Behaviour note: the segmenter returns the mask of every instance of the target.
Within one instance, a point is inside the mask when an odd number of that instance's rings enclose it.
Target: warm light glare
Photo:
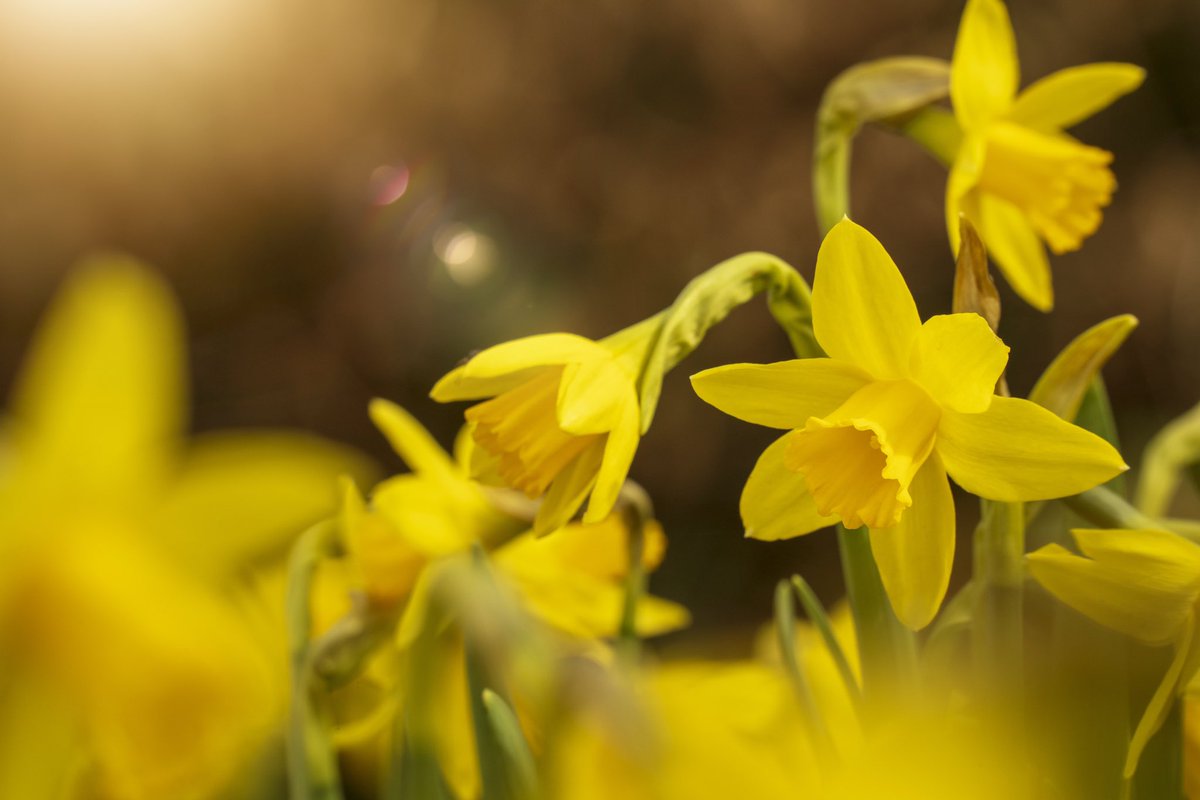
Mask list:
[[[490,274],[493,268],[493,246],[490,238],[461,224],[451,224],[441,229],[434,238],[434,250],[444,264],[451,279],[460,285],[466,287],[478,284]]]
[[[239,6],[225,0],[202,2],[195,0],[173,0],[169,3],[158,0],[10,0],[0,12],[0,18],[10,34],[17,34],[31,48],[71,48],[77,51],[117,50],[134,45],[146,46],[177,45],[184,42],[193,43],[204,36],[227,28]]]

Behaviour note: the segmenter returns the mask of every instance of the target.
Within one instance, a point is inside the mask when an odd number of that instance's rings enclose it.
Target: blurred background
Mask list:
[[[441,407],[426,398],[433,381],[473,350],[522,335],[564,329],[597,338],[666,307],[688,278],[745,249],[775,252],[811,279],[818,239],[810,192],[813,116],[825,84],[855,62],[890,55],[949,56],[962,6],[957,0],[747,0],[737,2],[481,0],[0,0],[0,381],[11,386],[38,316],[65,270],[95,249],[126,250],[167,274],[190,322],[195,429],[294,426],[355,444],[395,471],[399,465],[365,415],[367,399],[380,395],[404,404],[449,444],[463,407]],[[1128,460],[1135,465],[1147,436],[1200,398],[1200,84],[1200,5],[1190,0],[1011,0],[1025,84],[1057,68],[1093,61],[1132,61],[1150,72],[1143,89],[1074,130],[1082,140],[1113,151],[1120,189],[1100,231],[1077,253],[1054,259],[1057,309],[1046,317],[1021,304],[1004,285],[1002,334],[1014,350],[1008,379],[1023,395],[1058,349],[1084,328],[1115,313],[1132,312],[1143,324],[1106,372]],[[662,405],[632,472],[652,493],[672,544],[654,590],[693,608],[695,629],[667,646],[742,646],[769,614],[773,580],[799,570],[831,601],[840,593],[835,538],[827,533],[775,545],[743,541],[736,505],[743,480],[773,432],[735,422],[696,399],[686,375],[717,363],[787,359],[787,343],[758,300],[737,311],[668,380]],[[855,144],[853,215],[877,235],[901,265],[925,315],[948,311],[953,272],[941,214],[945,170],[903,139],[869,129]],[[960,539],[964,553],[975,505],[960,496]]]

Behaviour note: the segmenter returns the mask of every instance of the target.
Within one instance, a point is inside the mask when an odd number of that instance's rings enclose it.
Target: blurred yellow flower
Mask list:
[[[724,662],[693,661],[663,665],[638,674],[632,698],[619,695],[602,708],[579,708],[568,724],[557,729],[554,749],[547,754],[547,795],[556,800],[598,800],[617,797],[633,800],[725,800],[732,797],[776,798],[813,797],[820,785],[818,761],[786,675],[767,665],[748,660]]]
[[[1069,496],[1096,485],[1127,469],[1119,454],[1105,441],[1026,400],[994,396],[994,387],[1007,362],[1008,349],[977,314],[938,315],[922,323],[904,279],[879,242],[857,224],[845,219],[829,232],[818,254],[812,304],[815,336],[830,357],[765,364],[737,364],[706,370],[691,378],[698,396],[724,412],[753,423],[790,430],[762,453],[742,493],[741,510],[747,536],[767,541],[793,537],[842,521],[849,528],[867,525],[875,558],[896,615],[910,628],[921,629],[933,619],[947,590],[955,543],[955,515],[947,474],[968,491],[995,500],[1012,502]]]
[[[1098,228],[1116,185],[1109,152],[1083,144],[1062,132],[1140,86],[1145,71],[1131,64],[1099,63],[1063,69],[1039,80],[1018,95],[1019,76],[1015,42],[1007,11],[1001,0],[968,0],[958,33],[951,69],[950,92],[963,140],[951,170],[946,195],[947,226],[955,251],[959,243],[959,214],[967,215],[1017,294],[1043,312],[1053,307],[1051,276],[1043,241],[1056,255],[1075,250]]]
[[[184,446],[185,396],[183,340],[177,312],[164,285],[137,264],[110,257],[75,273],[44,321],[8,409],[0,470],[0,657],[21,680],[8,694],[36,691],[54,697],[77,738],[81,778],[99,795],[117,798],[206,798],[224,791],[278,721],[286,687],[273,683],[267,657],[231,598],[237,573],[251,561],[280,553],[299,527],[330,512],[334,500],[327,483],[340,473],[369,471],[354,453],[307,437],[278,434],[219,435]],[[31,747],[7,737],[0,744],[0,764],[11,762],[11,747]],[[0,796],[21,796],[6,772],[0,775]],[[21,699],[7,696],[0,709],[0,725]]]
[[[485,478],[493,472],[503,483],[533,498],[544,497],[533,527],[540,536],[563,526],[588,499],[584,523],[599,522],[610,512],[628,472],[639,440],[639,407],[635,383],[640,369],[640,355],[650,343],[647,328],[635,326],[600,342],[565,333],[537,335],[497,345],[479,353],[441,379],[430,394],[438,402],[490,398],[468,409],[465,414],[479,448],[471,470],[476,477]]]
[[[977,723],[936,703],[911,704],[912,698],[890,698],[896,706],[860,716],[822,638],[807,624],[796,631],[802,670],[833,750],[827,748],[801,712],[796,690],[781,667],[766,660],[686,661],[647,667],[635,675],[631,698],[611,689],[577,704],[568,724],[556,730],[555,746],[543,760],[549,797],[583,800],[617,797],[651,800],[721,800],[744,796],[771,800],[802,797],[820,800],[878,800],[882,798],[920,798],[924,800],[999,800],[1035,796],[1031,769],[1017,757],[1012,740],[997,730],[981,730]],[[853,663],[857,661],[848,613],[834,614],[839,643]]]
[[[406,666],[399,667],[427,620],[429,592],[439,570],[453,559],[465,557],[475,542],[489,550],[496,577],[535,619],[588,648],[594,640],[617,635],[625,596],[624,580],[629,570],[628,533],[623,515],[613,515],[594,525],[565,525],[555,536],[538,538],[520,521],[499,510],[503,499],[468,477],[473,442],[461,436],[455,457],[445,452],[415,418],[393,403],[376,399],[370,406],[371,417],[412,471],[380,482],[365,501],[351,485],[345,492],[340,520],[348,554],[342,569],[324,571],[317,594],[318,635],[350,608],[344,599],[349,589],[358,589],[376,609],[393,609],[399,616],[395,647],[379,654],[362,678],[377,695],[396,698],[391,713],[403,712]],[[433,686],[424,686],[438,698],[431,733],[439,764],[455,798],[476,798],[480,788],[461,641],[442,642]],[[685,626],[690,618],[682,606],[651,596],[642,597],[637,611],[638,631],[652,636]],[[644,568],[655,569],[665,553],[666,539],[657,522],[645,526]],[[345,744],[370,747],[384,726],[352,724],[355,734],[338,736]],[[391,718],[391,714],[371,716],[377,723]]]
[[[1181,695],[1200,667],[1200,644],[1196,636],[1196,615],[1200,594],[1200,546],[1177,535],[1163,530],[1079,530],[1071,531],[1083,557],[1052,543],[1027,556],[1030,572],[1052,595],[1099,623],[1151,645],[1171,644],[1176,653],[1147,707],[1132,737],[1125,766],[1125,777],[1131,777],[1149,738],[1161,727],[1177,696]]]

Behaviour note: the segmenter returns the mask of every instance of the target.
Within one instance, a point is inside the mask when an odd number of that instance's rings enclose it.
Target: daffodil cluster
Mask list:
[[[1191,411],[1152,438],[1129,501],[1127,467],[1101,373],[1137,324],[1128,314],[1097,322],[1054,356],[1005,346],[988,254],[1020,297],[1044,312],[1054,304],[1047,255],[1078,249],[1097,229],[1115,188],[1111,155],[1063,131],[1141,84],[1140,68],[1108,63],[1061,70],[1020,92],[1013,32],[1001,0],[967,0],[951,62],[909,56],[854,66],[830,85],[818,123],[814,183],[821,228],[812,288],[795,268],[764,252],[738,255],[693,278],[660,312],[606,336],[544,331],[486,347],[451,369],[429,391],[437,403],[468,402],[451,452],[401,405],[376,398],[365,411],[407,469],[389,477],[355,450],[293,431],[244,431],[187,436],[183,324],[166,285],[145,266],[113,256],[82,265],[67,281],[42,322],[0,425],[0,798],[390,800],[727,800],[732,797],[951,800],[1177,798],[1200,784],[1200,734],[1192,688],[1200,671],[1200,523],[1169,515],[1173,492],[1200,458],[1200,411]],[[687,634],[688,609],[647,589],[669,548],[648,490],[634,481],[639,447],[658,410],[663,382],[737,306],[761,295],[796,353],[790,361],[721,365],[690,376],[697,398],[739,420],[780,431],[754,463],[735,468],[746,549],[834,527],[846,597],[829,611],[800,573],[779,581],[754,642],[709,658],[704,640],[658,648],[650,637]],[[906,134],[949,166],[945,203],[955,292],[922,318],[903,274],[878,239],[848,216],[849,139],[866,122]],[[1049,364],[1026,397],[1014,396],[1004,374],[1013,362]],[[672,549],[700,547],[687,530],[672,531]],[[662,413],[703,415],[701,402]]]

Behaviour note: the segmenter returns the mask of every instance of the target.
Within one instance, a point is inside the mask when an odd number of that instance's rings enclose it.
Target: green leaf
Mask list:
[[[486,688],[482,693],[482,702],[495,741],[503,754],[510,795],[515,800],[536,800],[540,795],[534,758],[515,714],[503,698]]]
[[[822,604],[807,582],[799,575],[794,575],[791,580],[792,586],[807,616],[817,629],[836,666],[856,709],[860,708],[862,697],[860,687],[847,657],[836,636],[831,622]]]
[[[800,665],[797,651],[795,613],[791,587],[787,580],[782,580],[776,585],[775,598],[775,625],[778,645],[785,670],[795,690],[801,711],[807,724],[819,746],[829,747],[828,732],[822,720],[808,679]]]

